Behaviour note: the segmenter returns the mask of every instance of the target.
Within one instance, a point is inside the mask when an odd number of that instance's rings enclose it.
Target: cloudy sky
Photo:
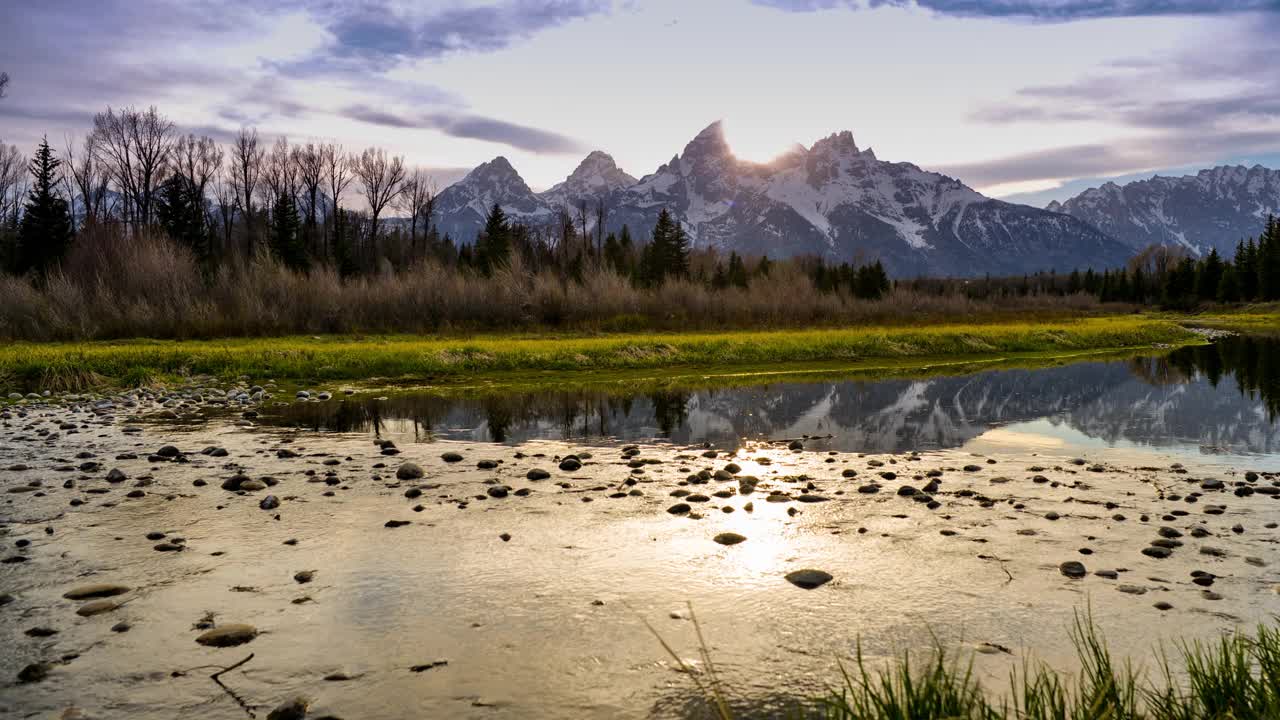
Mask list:
[[[223,139],[245,124],[293,139],[336,139],[350,148],[377,144],[431,170],[443,185],[479,162],[504,154],[536,190],[558,183],[591,149],[604,149],[636,177],[653,171],[710,122],[722,118],[728,140],[738,156],[764,162],[789,148],[846,128],[882,159],[909,161],[959,177],[982,191],[1041,203],[1097,179],[1249,161],[1280,167],[1280,0],[173,0],[32,0],[0,9],[0,69],[13,76],[7,97],[0,101],[0,141],[30,148],[45,132],[56,145],[87,130],[92,114],[110,105],[156,105],[184,128]]]

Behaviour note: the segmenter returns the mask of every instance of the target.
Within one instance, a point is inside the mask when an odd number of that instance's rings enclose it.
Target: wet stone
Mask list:
[[[785,577],[786,580],[796,586],[804,589],[815,589],[831,581],[834,577],[825,571],[813,569],[802,569],[788,573]]]

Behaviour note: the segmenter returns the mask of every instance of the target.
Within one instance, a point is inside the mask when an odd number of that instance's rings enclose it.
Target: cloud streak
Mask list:
[[[553,132],[483,116],[445,112],[424,113],[415,115],[403,115],[362,105],[353,105],[343,109],[339,114],[344,117],[366,123],[394,128],[438,131],[455,138],[470,139],[496,143],[538,154],[562,154],[582,152],[587,148],[584,144],[572,138]]]
[[[997,18],[1046,22],[1063,22],[1107,18],[1182,15],[1215,15],[1278,10],[1275,0],[751,0],[754,4],[790,12],[810,12],[840,8],[858,10],[885,7],[908,8],[918,7],[943,15],[970,18]]]

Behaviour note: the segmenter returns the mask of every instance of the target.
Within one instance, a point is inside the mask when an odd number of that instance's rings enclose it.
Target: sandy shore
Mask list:
[[[1030,453],[978,456],[957,452],[880,455],[829,452],[815,439],[721,448],[533,443],[511,446],[390,439],[386,446],[367,435],[318,435],[255,427],[254,413],[269,411],[271,387],[225,393],[191,386],[178,391],[117,397],[25,400],[0,410],[0,638],[0,714],[13,717],[243,718],[307,697],[313,717],[688,717],[698,701],[687,678],[675,671],[644,620],[689,658],[697,655],[688,606],[693,607],[730,688],[765,715],[795,697],[821,692],[859,642],[872,660],[932,642],[979,650],[978,670],[1000,687],[1009,670],[1028,656],[1068,665],[1071,614],[1089,607],[1115,648],[1148,663],[1155,644],[1265,622],[1279,609],[1280,476],[1246,469],[1138,466],[1104,454],[1080,459]],[[254,658],[220,677],[224,688],[208,677],[252,654]]]

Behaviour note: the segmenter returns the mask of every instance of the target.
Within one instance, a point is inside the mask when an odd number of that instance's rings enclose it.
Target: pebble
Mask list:
[[[717,543],[728,546],[738,544],[747,540],[746,537],[737,533],[729,532],[725,532],[716,535],[713,539]]]
[[[195,641],[201,645],[220,648],[238,646],[252,641],[258,634],[257,629],[251,625],[245,624],[227,624],[208,631],[198,636]]]
[[[802,569],[788,573],[785,577],[786,580],[800,588],[807,589],[815,589],[831,581],[834,577],[825,571],[813,569]]]

